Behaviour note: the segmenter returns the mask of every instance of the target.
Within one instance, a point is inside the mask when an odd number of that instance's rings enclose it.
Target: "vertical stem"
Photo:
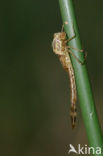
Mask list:
[[[87,64],[82,65],[78,63],[76,59],[71,55],[71,59],[72,61],[75,74],[77,88],[78,96],[80,102],[80,106],[86,131],[88,137],[88,141],[90,146],[95,148],[96,150],[96,147],[102,147],[103,145],[103,141],[102,134],[96,111],[96,110],[93,97],[89,79],[88,76],[86,65]],[[68,24],[64,27],[67,34],[68,38],[70,38],[75,34],[76,37],[68,43],[73,47],[78,49],[82,49],[79,33],[75,15],[72,0],[59,0],[60,8],[63,21],[63,23],[68,20]],[[82,62],[84,58],[83,53],[79,52],[75,51],[77,50],[72,50],[75,55],[76,55]],[[103,155],[103,150],[100,155],[101,156]],[[94,156],[98,155],[96,154],[94,154]]]

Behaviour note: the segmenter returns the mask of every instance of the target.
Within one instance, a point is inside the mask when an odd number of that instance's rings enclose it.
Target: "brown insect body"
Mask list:
[[[64,69],[68,72],[70,80],[71,96],[71,109],[70,114],[71,118],[72,128],[76,127],[75,126],[76,120],[76,114],[77,116],[76,109],[76,100],[77,102],[76,88],[75,77],[73,68],[69,54],[69,49],[68,49],[66,44],[67,42],[66,37],[66,33],[64,32],[58,32],[60,33],[56,33],[55,32],[54,37],[52,44],[53,49],[54,53],[58,55],[60,61]]]

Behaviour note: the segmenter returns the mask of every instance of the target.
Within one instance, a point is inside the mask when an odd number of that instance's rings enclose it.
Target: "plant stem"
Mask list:
[[[102,147],[103,145],[103,141],[102,134],[96,111],[96,107],[95,106],[91,88],[90,83],[88,76],[86,65],[87,64],[81,65],[71,54],[71,59],[72,61],[75,74],[77,88],[78,96],[80,102],[80,106],[86,131],[88,137],[88,141],[90,146],[95,148],[98,147]],[[60,8],[63,21],[63,24],[66,20],[68,23],[69,24],[65,24],[64,28],[67,34],[68,38],[71,38],[75,33],[75,38],[70,41],[69,44],[71,46],[78,49],[82,49],[79,33],[75,15],[74,10],[73,4],[72,0],[59,0]],[[84,58],[83,53],[75,50],[72,50],[75,55],[82,61],[84,60]],[[100,153],[100,156],[103,155],[103,151],[101,155]],[[96,154],[93,155],[96,156]]]

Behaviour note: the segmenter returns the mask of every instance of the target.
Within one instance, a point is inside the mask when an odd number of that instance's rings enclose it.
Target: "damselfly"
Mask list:
[[[76,107],[77,95],[76,87],[75,76],[73,68],[70,57],[70,54],[69,56],[70,52],[76,59],[79,63],[83,64],[72,52],[70,49],[74,49],[78,51],[83,52],[83,50],[79,50],[75,48],[68,46],[67,47],[67,42],[68,42],[74,38],[76,36],[74,36],[67,40],[66,37],[66,33],[62,31],[61,32],[55,33],[54,36],[53,43],[52,41],[53,52],[58,55],[60,61],[63,67],[68,73],[70,81],[71,95],[71,106],[70,113],[72,128],[74,128],[76,123],[77,109]],[[65,22],[65,24],[68,24],[68,22]],[[64,28],[64,25],[63,26]],[[62,29],[63,31],[63,28]]]

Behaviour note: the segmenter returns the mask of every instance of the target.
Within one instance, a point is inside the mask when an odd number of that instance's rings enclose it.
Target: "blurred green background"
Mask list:
[[[3,156],[51,156],[67,156],[70,143],[77,147],[77,143],[83,145],[87,144],[87,138],[78,102],[78,119],[76,128],[72,131],[71,124],[69,118],[70,97],[69,82],[67,73],[63,69],[56,55],[52,51],[51,45],[53,37],[53,33],[61,30],[62,22],[58,2],[57,0],[48,1],[18,0],[12,1],[14,0],[6,1],[5,0],[0,2],[0,72],[0,141],[0,155]],[[103,0],[96,1],[94,0],[74,0],[76,13],[83,46],[88,53],[87,63],[97,109],[102,129],[103,129],[103,115],[102,111],[103,107],[102,103],[103,99],[103,87],[102,83],[103,77],[103,9]]]

